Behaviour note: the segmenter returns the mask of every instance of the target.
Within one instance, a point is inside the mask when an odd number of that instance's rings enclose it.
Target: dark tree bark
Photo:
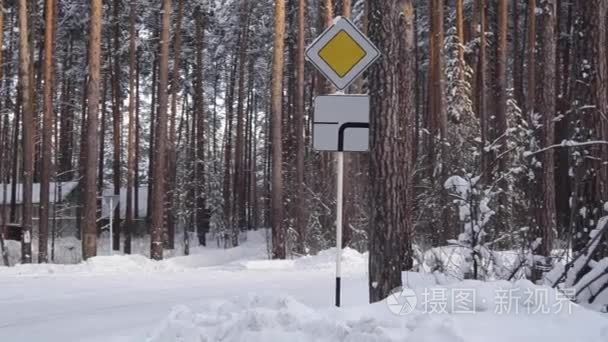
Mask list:
[[[149,162],[148,169],[148,194],[153,194],[154,165],[155,153],[155,139],[157,115],[156,109],[157,107],[157,79],[158,59],[158,55],[156,52],[153,64],[151,101],[150,108],[150,132],[149,147],[148,158]],[[151,222],[152,212],[152,196],[149,195],[147,201],[147,209],[146,214],[148,222]]]
[[[65,61],[63,76],[63,88],[60,100],[62,105],[61,110],[59,142],[59,175],[58,177],[60,181],[74,180],[73,163],[74,128],[73,93],[73,80],[67,76],[65,70],[72,68],[73,50],[73,36],[69,35],[69,44],[66,44],[64,55]]]
[[[124,251],[127,255],[131,253],[131,237],[134,220],[133,201],[134,181],[136,168],[135,165],[135,135],[136,131],[135,106],[135,99],[136,59],[136,32],[135,28],[136,20],[136,0],[131,0],[130,5],[130,26],[129,30],[130,34],[129,53],[129,103],[128,144],[127,149],[128,153],[127,170],[126,216],[125,234],[124,247]],[[135,191],[139,191],[136,187]]]
[[[4,160],[5,152],[7,155],[9,151],[9,147],[7,143],[9,132],[9,116],[8,111],[2,116],[0,116],[0,120],[4,120],[0,124],[1,128],[0,133],[0,184],[2,184],[2,198],[1,200],[3,204],[0,214],[0,251],[4,265],[9,267],[9,262],[8,249],[5,244],[5,240],[4,236],[7,222],[7,209],[7,182],[6,175],[8,168],[8,163]],[[0,10],[0,46],[4,46],[4,11]],[[3,52],[0,48],[0,67],[3,63]],[[0,69],[0,84],[4,75],[2,66]],[[4,8],[4,1],[0,0],[0,9],[5,9]]]
[[[228,234],[228,230],[232,229],[234,223],[233,210],[234,202],[233,193],[230,189],[234,187],[232,176],[232,154],[233,130],[234,104],[233,106],[236,81],[236,76],[238,64],[238,57],[236,54],[233,58],[233,63],[229,75],[229,80],[226,82],[228,86],[226,101],[226,114],[224,156],[224,171],[223,188],[224,210],[224,223],[226,230],[226,234]],[[241,42],[239,37],[239,46]]]
[[[527,19],[528,24],[527,31],[527,85],[526,112],[529,122],[532,122],[531,117],[535,110],[536,92],[536,50],[536,0],[528,0]]]
[[[96,157],[98,140],[97,130],[98,126],[100,70],[101,37],[102,15],[102,0],[91,0],[91,11],[90,15],[91,19],[89,41],[89,62],[88,99],[87,142],[86,147],[87,151],[85,184],[84,191],[84,207],[83,220],[84,225],[82,242],[83,244],[83,259],[87,259],[97,254],[97,226],[96,222],[97,214],[97,198],[96,183],[97,161]]]
[[[35,142],[34,102],[31,69],[30,65],[31,61],[29,41],[28,12],[26,0],[19,0],[19,30],[20,34],[19,39],[20,42],[19,55],[20,82],[22,95],[23,131],[22,144],[23,162],[23,184],[22,197],[23,201],[22,216],[23,235],[22,238],[22,252],[21,259],[22,263],[32,263],[32,250],[31,246],[33,210],[32,197],[34,169],[34,161],[35,153],[34,148]]]
[[[54,50],[53,47],[54,40],[55,6],[54,0],[45,0],[45,23],[44,46],[44,111],[42,135],[42,161],[41,178],[39,228],[39,249],[38,262],[43,263],[48,262],[48,241],[50,200],[49,202],[51,169],[53,125],[54,118],[53,97]]]
[[[404,73],[402,62],[415,57],[411,55],[402,55],[405,38],[401,33],[405,32],[403,20],[401,16],[409,1],[368,1],[370,14],[368,30],[370,39],[376,44],[383,56],[370,70],[369,75],[371,103],[371,149],[370,178],[374,180],[371,185],[371,207],[369,247],[370,254],[369,269],[369,288],[370,302],[377,302],[388,296],[391,290],[402,285],[401,272],[403,261],[402,251],[403,235],[407,232],[405,202],[407,178],[403,171],[407,147],[404,140],[397,140],[392,138],[402,134],[402,128],[406,125],[402,111],[403,102],[399,90],[403,90],[401,77]]]
[[[286,232],[283,211],[283,188],[282,165],[282,102],[283,82],[285,23],[285,0],[275,0],[274,43],[272,70],[271,120],[272,158],[271,222],[272,230],[272,259],[286,259],[286,254],[285,238]]]
[[[196,26],[195,35],[197,44],[196,53],[196,62],[194,68],[194,112],[193,125],[192,144],[194,152],[194,176],[193,180],[194,186],[194,203],[195,207],[193,211],[195,219],[195,223],[199,245],[206,246],[206,234],[209,230],[209,213],[207,208],[205,166],[205,151],[206,147],[205,132],[205,117],[203,93],[203,58],[204,24],[204,15],[198,7],[195,13],[195,22]],[[214,134],[213,139],[216,139]]]
[[[304,133],[305,105],[304,101],[305,91],[305,60],[304,56],[305,50],[305,32],[306,0],[298,0],[298,24],[297,45],[296,78],[296,93],[295,97],[296,105],[295,129],[296,147],[296,185],[295,192],[296,196],[295,211],[295,228],[298,235],[298,239],[296,247],[296,251],[301,254],[305,253],[306,230],[307,221],[306,217],[304,176],[305,172],[304,167],[305,148],[304,141]]]
[[[165,195],[165,179],[167,140],[167,135],[168,79],[169,37],[171,12],[172,10],[171,0],[163,0],[161,38],[160,40],[161,50],[159,70],[159,80],[158,97],[159,101],[156,140],[155,146],[156,150],[155,156],[152,201],[151,245],[151,257],[156,260],[161,260],[163,256],[164,205]]]
[[[543,86],[540,95],[539,111],[542,117],[542,135],[541,140],[543,148],[553,145],[555,138],[556,96],[556,49],[557,45],[556,24],[556,0],[545,0],[542,4],[542,20],[541,41],[543,66],[540,72]],[[550,258],[553,247],[554,231],[556,227],[555,188],[555,173],[554,150],[549,149],[542,154],[542,175],[541,179],[542,205],[539,218],[540,233],[538,237],[542,238],[539,254]]]
[[[239,231],[244,229],[246,210],[245,203],[246,199],[245,194],[245,187],[244,183],[245,179],[244,164],[244,136],[245,98],[246,92],[245,87],[248,46],[249,38],[249,14],[250,8],[248,0],[244,0],[241,5],[241,16],[242,25],[240,35],[238,73],[239,80],[238,85],[236,132],[233,182],[234,186],[233,190],[234,208],[232,234],[233,246],[238,245],[238,237]]]
[[[167,249],[175,249],[175,232],[176,218],[174,213],[176,200],[175,188],[177,183],[177,171],[176,166],[177,162],[176,143],[176,128],[177,106],[177,98],[180,85],[181,49],[182,39],[182,35],[181,30],[183,13],[184,1],[180,0],[178,4],[175,33],[174,34],[174,49],[173,76],[171,86],[171,107],[170,128],[168,146],[167,186],[167,193],[169,197],[167,208],[167,237],[164,239]]]
[[[120,196],[121,178],[121,148],[122,126],[122,118],[121,109],[122,98],[120,86],[121,76],[121,63],[119,50],[121,46],[120,39],[120,0],[114,0],[113,5],[113,17],[114,23],[113,34],[114,70],[112,74],[112,82],[113,104],[112,108],[113,114],[113,185],[115,196]],[[113,230],[113,250],[120,250],[121,227],[120,210],[121,204],[118,200],[114,209]]]

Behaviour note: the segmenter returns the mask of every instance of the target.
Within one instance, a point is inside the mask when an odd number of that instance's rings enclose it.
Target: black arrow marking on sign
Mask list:
[[[346,123],[342,125],[339,129],[338,136],[338,151],[343,153],[344,149],[344,134],[347,129],[352,128],[368,128],[369,130],[369,123],[353,122],[349,123]]]

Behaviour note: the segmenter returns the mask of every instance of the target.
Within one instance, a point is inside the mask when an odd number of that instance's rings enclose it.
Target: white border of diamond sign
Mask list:
[[[381,53],[365,35],[360,31],[356,27],[349,19],[342,17],[336,17],[332,26],[327,29],[310,45],[306,51],[306,58],[329,80],[340,90],[347,88],[353,82],[374,62],[380,57]],[[333,37],[343,30],[354,39],[367,54],[343,77],[340,77],[319,55],[320,52]]]

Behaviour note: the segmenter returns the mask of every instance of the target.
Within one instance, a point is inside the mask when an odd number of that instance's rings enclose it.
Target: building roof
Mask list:
[[[78,182],[74,181],[68,182],[50,182],[50,203],[61,202],[65,200],[69,194],[70,194],[78,187]],[[6,185],[6,203],[11,204],[11,198],[12,184],[5,184],[0,184],[0,205],[5,205],[4,191],[5,185]],[[34,204],[40,204],[40,195],[41,183],[33,183],[32,200]],[[23,184],[18,183],[16,191],[16,204],[22,204],[23,200]],[[61,195],[59,199],[59,194]]]
[[[120,191],[119,201],[113,200],[111,208],[109,198],[110,197],[114,196],[114,190],[110,188],[105,188],[102,193],[104,198],[102,202],[102,211],[101,218],[108,218],[110,214],[117,205],[117,201],[121,203],[120,208],[120,218],[125,220],[126,216],[126,196],[127,188],[121,188]],[[147,213],[148,189],[147,185],[139,188],[138,190],[139,194],[138,201],[138,217],[145,217]],[[135,198],[132,199],[135,201]]]

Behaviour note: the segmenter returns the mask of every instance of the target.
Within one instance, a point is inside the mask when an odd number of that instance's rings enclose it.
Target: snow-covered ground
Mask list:
[[[254,235],[242,246],[228,251],[216,248],[196,249],[197,255],[173,258],[156,263],[142,256],[119,256],[99,257],[77,265],[24,265],[8,268],[0,267],[0,342],[39,341],[51,342],[82,341],[176,342],[225,341],[330,341],[501,342],[583,342],[608,342],[608,316],[571,304],[556,291],[535,286],[525,281],[484,283],[471,281],[457,282],[438,275],[405,273],[404,281],[412,288],[389,298],[391,306],[385,302],[369,305],[367,290],[367,257],[353,250],[344,250],[343,309],[334,308],[334,251],[329,250],[313,256],[284,261],[266,261],[265,235],[261,232]],[[412,298],[417,298],[415,308],[404,304],[413,304]]]

